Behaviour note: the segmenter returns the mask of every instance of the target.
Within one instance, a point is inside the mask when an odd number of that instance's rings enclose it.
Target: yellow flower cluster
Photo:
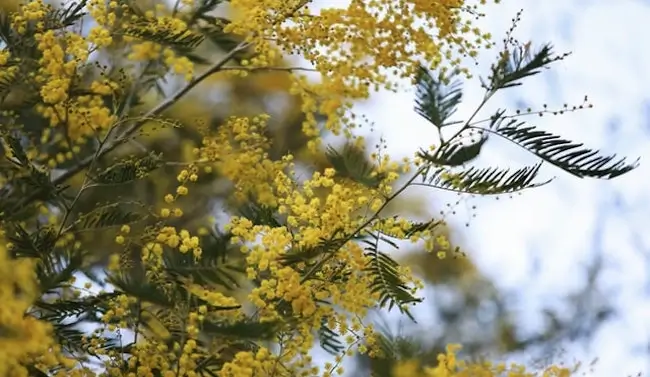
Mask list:
[[[206,137],[203,141],[203,146],[198,152],[201,158],[210,161],[215,161],[219,172],[233,183],[235,187],[234,198],[239,201],[244,201],[252,198],[261,204],[273,207],[277,206],[277,191],[283,188],[274,187],[274,180],[279,173],[288,166],[293,157],[287,154],[281,161],[269,160],[267,151],[270,145],[269,141],[265,135],[266,125],[269,115],[263,114],[252,118],[244,117],[230,117],[225,124],[221,126],[217,137]]]
[[[446,346],[446,354],[439,354],[437,358],[438,364],[434,367],[423,367],[418,360],[407,360],[398,362],[393,368],[392,373],[392,377],[569,377],[576,374],[577,366],[573,368],[551,366],[541,371],[529,371],[524,365],[514,364],[508,365],[501,363],[495,365],[488,361],[484,362],[471,363],[457,359],[457,354],[461,347],[460,345],[453,344]]]
[[[59,353],[52,349],[55,345],[51,335],[52,328],[49,324],[38,320],[31,315],[26,314],[39,293],[33,262],[27,259],[13,260],[10,255],[11,244],[7,245],[3,242],[4,234],[0,234],[0,298],[2,305],[0,312],[0,376],[25,376],[29,375],[22,363],[36,362],[44,366],[50,367],[56,365],[63,360]]]

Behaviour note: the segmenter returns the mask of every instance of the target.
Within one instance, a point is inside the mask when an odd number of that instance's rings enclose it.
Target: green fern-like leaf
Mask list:
[[[263,340],[264,339],[271,339],[274,335],[277,328],[277,324],[273,322],[266,322],[262,323],[247,319],[233,323],[220,323],[209,321],[203,322],[203,329],[205,334],[212,336],[220,336],[231,337],[238,340],[247,339]]]
[[[211,255],[204,253],[198,261],[192,254],[182,254],[175,250],[164,254],[165,269],[167,273],[173,276],[184,279],[188,279],[197,284],[204,285],[219,285],[228,289],[236,289],[239,285],[236,275],[241,275],[243,271],[233,266],[225,265],[220,261],[218,254]]]
[[[516,144],[534,154],[543,160],[573,175],[581,178],[588,177],[610,179],[629,172],[638,166],[638,159],[632,163],[627,163],[625,158],[616,159],[616,155],[600,156],[598,150],[583,148],[583,143],[576,143],[563,139],[559,136],[537,129],[533,126],[527,126],[525,122],[519,122],[513,119],[506,123],[502,118],[492,123],[492,127],[488,129],[482,128],[482,130],[496,134]]]
[[[561,59],[563,56],[554,56],[551,44],[544,44],[537,52],[533,53],[530,50],[530,46],[516,46],[511,50],[506,50],[501,57],[500,61],[492,66],[492,70],[489,87],[483,81],[483,85],[495,90],[522,85],[521,79],[535,75],[541,72],[541,69],[547,66],[551,63]]]
[[[446,77],[435,78],[426,68],[420,65],[416,78],[416,90],[415,111],[438,128],[458,123],[457,122],[447,123],[447,121],[456,111],[462,99],[462,92],[460,83],[457,81],[451,81],[453,77],[448,78]]]
[[[248,202],[238,208],[239,214],[249,220],[255,225],[267,225],[273,227],[279,227],[283,225],[280,222],[277,217],[276,211],[272,208],[265,206],[259,205],[255,203],[254,199],[250,198]]]
[[[188,29],[181,32],[171,29],[165,29],[152,22],[141,21],[140,23],[130,25],[124,30],[124,34],[133,37],[152,42],[162,45],[172,47],[189,49],[193,49],[203,42],[204,36]]]
[[[420,302],[422,301],[411,294],[410,289],[403,280],[398,270],[399,264],[386,253],[379,251],[379,247],[381,242],[388,244],[396,248],[396,244],[377,234],[371,234],[368,240],[361,241],[366,245],[365,250],[365,255],[369,260],[366,271],[370,273],[372,277],[372,281],[370,287],[372,293],[379,293],[379,306],[383,307],[387,304],[389,310],[396,306],[399,310],[413,320],[413,318],[406,306]]]
[[[138,272],[130,271],[129,274],[123,273],[113,274],[108,277],[108,281],[120,291],[137,298],[145,302],[151,303],[167,309],[175,309],[176,304],[170,296],[166,292],[162,290],[161,286],[153,283],[146,279],[143,272]]]
[[[65,7],[60,8],[48,13],[44,21],[44,25],[46,29],[52,29],[54,30],[73,26],[87,14],[84,10],[87,4],[87,0],[82,0],[78,2],[74,1],[70,3]]]
[[[193,24],[197,20],[201,19],[203,20],[210,21],[211,16],[207,15],[214,11],[218,6],[222,4],[226,0],[199,0],[195,11],[192,15],[188,24]]]
[[[457,173],[451,173],[448,169],[442,168],[432,168],[423,175],[423,185],[427,186],[461,193],[487,195],[495,195],[513,192],[536,187],[549,183],[550,180],[538,183],[533,182],[537,175],[542,163],[533,166],[521,168],[511,172],[510,169],[491,168],[482,168],[472,167]]]
[[[278,259],[285,265],[294,265],[301,262],[309,262],[315,258],[336,252],[338,250],[348,241],[346,237],[341,237],[339,232],[335,232],[330,238],[323,238],[314,246],[291,250],[287,253]]]
[[[123,203],[115,203],[101,206],[86,214],[81,214],[73,224],[76,232],[110,228],[130,224],[144,220],[147,216],[144,214],[121,208],[124,207]]]
[[[318,334],[321,347],[327,352],[333,355],[339,354],[346,348],[342,340],[340,335],[335,331],[329,328],[326,317],[321,320],[321,325],[318,331]]]
[[[47,293],[60,287],[62,283],[70,280],[81,267],[83,262],[83,257],[80,251],[60,250],[55,250],[55,253],[43,254],[36,264],[36,271],[42,293]]]
[[[50,226],[46,227],[41,227],[30,233],[18,223],[10,223],[7,235],[8,240],[12,243],[12,251],[13,255],[19,258],[34,258],[39,259],[51,253],[55,245],[58,238],[56,229]]]
[[[20,166],[24,167],[28,166],[30,162],[19,139],[11,135],[4,135],[3,139],[6,146],[11,152],[12,155],[17,161]]]
[[[477,136],[472,135],[470,141],[465,141],[462,134],[458,135],[457,138],[439,147],[434,154],[427,153],[426,159],[420,152],[419,156],[424,158],[429,162],[438,165],[453,167],[463,165],[469,163],[478,157],[487,139],[487,133],[480,131]]]
[[[134,181],[145,177],[150,173],[163,165],[161,157],[162,156],[152,153],[144,157],[135,160],[130,159],[119,162],[111,166],[107,169],[92,177],[92,181],[97,184],[110,185],[118,185]]]
[[[211,43],[224,51],[230,51],[237,47],[243,40],[241,36],[236,35],[224,32],[224,27],[232,22],[224,18],[205,15],[200,18],[206,21],[207,26],[203,26],[199,29],[201,32]],[[255,53],[253,49],[249,48],[238,52],[233,56],[233,61],[239,65],[243,59],[249,59],[254,57]]]
[[[337,176],[348,178],[354,181],[362,184],[366,186],[376,188],[380,183],[384,175],[374,173],[373,166],[368,161],[363,151],[350,145],[346,145],[341,153],[330,146],[327,150],[326,156],[336,171]]]
[[[43,300],[38,300],[34,305],[39,314],[39,318],[49,321],[58,322],[88,315],[100,314],[108,310],[110,303],[109,301],[117,297],[120,293],[102,293],[95,295],[71,299],[59,300],[52,302],[47,302]]]

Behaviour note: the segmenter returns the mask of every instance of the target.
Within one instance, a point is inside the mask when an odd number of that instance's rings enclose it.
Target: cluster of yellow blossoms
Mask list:
[[[114,239],[118,251],[109,256],[109,271],[119,275],[135,245],[150,282],[168,294],[176,312],[163,318],[152,306],[124,293],[112,298],[101,318],[104,326],[83,338],[82,345],[103,358],[101,371],[93,370],[83,361],[63,358],[61,347],[53,340],[50,325],[27,314],[39,293],[32,260],[14,260],[0,241],[0,376],[27,376],[26,364],[45,370],[60,366],[55,376],[163,377],[197,376],[196,369],[209,358],[223,361],[218,377],[330,376],[343,373],[342,359],[357,352],[379,357],[377,332],[362,319],[381,297],[372,287],[374,277],[366,270],[371,257],[352,237],[363,232],[381,232],[398,238],[444,244],[444,240],[433,240],[427,230],[411,232],[413,224],[403,219],[380,219],[379,213],[389,201],[402,168],[386,156],[377,159],[373,177],[383,177],[373,188],[341,176],[332,167],[306,175],[290,153],[275,161],[269,157],[268,114],[251,117],[230,117],[213,133],[206,132],[201,146],[193,151],[198,160],[184,166],[176,177],[175,190],[162,197],[165,206],[154,211],[155,224],[136,230],[124,224]],[[318,84],[294,74],[290,93],[301,98],[305,119],[303,130],[313,151],[319,146],[321,130],[316,114],[326,115],[325,129],[350,136],[354,118],[348,114],[353,100],[365,98],[378,88],[396,89],[395,78],[411,77],[421,59],[430,63],[431,67],[464,70],[457,55],[475,56],[478,49],[490,46],[490,38],[464,18],[468,9],[462,0],[352,1],[344,6],[313,11],[306,0],[231,0],[229,4],[233,19],[222,31],[235,34],[254,47],[253,57],[241,61],[242,68],[274,68],[291,52],[303,55],[322,76]],[[30,157],[53,169],[73,160],[83,144],[109,136],[124,120],[108,99],[131,98],[129,92],[138,89],[138,78],[113,77],[99,66],[100,75],[84,76],[93,61],[93,53],[122,54],[124,59],[139,63],[162,61],[171,71],[191,83],[197,67],[176,49],[142,37],[157,33],[181,39],[193,36],[190,14],[209,2],[182,1],[171,10],[164,4],[136,15],[125,1],[88,0],[87,9],[95,24],[87,31],[51,27],[52,7],[41,0],[32,0],[11,17],[12,30],[27,38],[32,33],[39,58],[24,63],[6,49],[0,51],[0,79],[22,76],[38,90],[35,110],[51,127],[40,135],[41,144],[67,145],[68,151],[51,157],[44,151],[30,151]],[[207,172],[216,171],[233,186],[232,203],[251,201],[273,209],[286,220],[286,226],[260,225],[243,216],[232,216],[226,228],[233,236],[230,242],[242,252],[247,280],[257,282],[240,301],[215,288],[187,280],[168,281],[161,277],[165,251],[187,254],[199,262],[204,254],[199,233],[173,225],[175,220],[186,216],[176,203],[191,199],[192,184],[200,180],[199,161]],[[225,339],[203,347],[202,329],[207,320],[236,323],[252,314],[263,323],[281,323],[274,347],[256,345],[255,349],[232,349],[236,341]],[[409,361],[396,366],[394,377],[419,376],[436,377],[501,376],[506,368],[474,367],[455,361],[455,349],[451,347],[435,369],[423,369]],[[324,323],[344,336],[346,348],[321,369],[308,356],[315,340],[314,332]],[[129,330],[137,332],[127,359],[120,349],[107,349],[103,331],[121,334]],[[328,240],[337,246],[290,264],[289,257],[305,250],[317,250]],[[414,292],[422,284],[402,268],[396,272]],[[63,234],[59,245],[80,249],[80,242],[71,234]],[[183,284],[190,297],[177,300],[172,284]],[[564,370],[552,369],[544,377],[566,377]],[[508,372],[510,377],[528,377],[523,371]],[[198,307],[188,304],[194,300],[203,300]],[[426,28],[438,30],[436,36],[426,32]],[[181,333],[181,341],[167,341]]]
[[[579,364],[573,367],[550,366],[544,369],[540,372],[527,370],[525,366],[513,363],[509,366],[503,363],[495,364],[488,361],[484,362],[469,363],[463,360],[457,360],[457,352],[461,349],[460,345],[447,345],[446,354],[440,354],[437,358],[438,364],[434,367],[423,367],[418,360],[408,360],[399,362],[393,367],[392,374],[393,377],[499,377],[503,376],[512,377],[569,377],[575,373],[579,368]]]

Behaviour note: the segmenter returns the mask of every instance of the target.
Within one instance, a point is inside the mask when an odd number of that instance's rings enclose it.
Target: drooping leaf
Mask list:
[[[292,249],[278,259],[285,265],[294,265],[297,263],[310,261],[314,258],[334,253],[340,249],[349,240],[343,235],[338,231],[328,238],[321,238],[315,246]]]
[[[509,169],[502,169],[493,167],[487,168],[482,168],[472,167],[454,174],[445,168],[431,168],[423,177],[423,185],[436,188],[468,194],[495,195],[513,192],[540,186],[548,183],[550,180],[538,183],[533,182],[536,177],[541,166],[541,163],[534,166],[517,169],[513,172]]]
[[[265,206],[260,205],[254,202],[254,201],[251,197],[248,202],[240,206],[238,209],[239,214],[249,220],[255,225],[267,225],[273,227],[278,227],[283,226],[278,219],[276,211],[272,208]]]
[[[55,252],[42,255],[36,264],[36,271],[40,287],[42,293],[50,293],[50,291],[60,287],[62,283],[70,280],[81,267],[83,262],[83,256],[81,252],[77,250],[55,250]]]
[[[191,30],[187,29],[183,31],[178,31],[171,28],[163,28],[154,22],[141,21],[138,23],[130,24],[124,31],[125,35],[156,43],[165,46],[189,49],[194,49],[204,40],[204,36]]]
[[[110,228],[130,224],[144,220],[148,215],[123,208],[126,207],[123,203],[113,203],[97,207],[89,213],[79,215],[77,220],[73,224],[75,231],[78,232]]]
[[[68,4],[68,5],[47,13],[44,22],[45,29],[59,29],[69,27],[74,25],[87,14],[84,10],[87,4],[87,0],[81,0],[79,1],[74,1]]]
[[[327,352],[333,355],[339,354],[346,348],[342,340],[340,335],[329,327],[327,322],[327,318],[324,317],[321,321],[321,326],[319,327],[318,334],[320,344],[323,349]]]
[[[91,178],[94,183],[106,185],[116,185],[131,182],[145,177],[150,173],[163,165],[161,155],[151,153],[146,156],[136,159],[126,159],[116,163]]]
[[[231,337],[238,340],[247,339],[253,339],[257,340],[266,339],[271,339],[275,333],[277,326],[277,324],[273,322],[259,322],[246,319],[233,323],[220,323],[209,321],[205,321],[203,324],[203,329],[206,334],[212,336],[222,336]]]
[[[113,285],[121,291],[131,296],[136,297],[141,300],[147,302],[157,305],[163,308],[174,309],[176,304],[170,296],[163,290],[161,286],[150,281],[143,277],[144,273],[120,273],[110,275],[108,278],[109,283]]]
[[[458,122],[447,123],[447,121],[456,111],[462,99],[462,92],[460,82],[456,81],[452,81],[453,77],[444,77],[436,78],[424,67],[420,65],[416,78],[416,90],[415,111],[438,128],[457,123]]]
[[[478,157],[481,151],[483,146],[487,140],[487,133],[481,131],[477,136],[472,135],[468,138],[463,139],[462,135],[458,135],[456,139],[442,145],[432,154],[427,153],[427,161],[434,164],[452,167],[463,165],[472,161]],[[420,157],[424,156],[420,153]]]
[[[30,233],[20,224],[14,222],[9,225],[9,230],[5,235],[13,245],[11,250],[14,255],[19,258],[35,258],[40,259],[45,255],[49,255],[55,246],[57,239],[57,231],[52,226],[40,227]]]
[[[341,153],[332,147],[327,147],[326,156],[331,164],[336,171],[337,176],[348,178],[354,181],[373,188],[377,188],[383,178],[383,174],[376,174],[371,163],[369,163],[363,151],[348,144],[344,148]]]
[[[369,239],[362,242],[366,245],[364,255],[370,259],[365,270],[370,274],[372,280],[370,286],[372,293],[379,293],[379,307],[388,306],[388,311],[397,306],[401,313],[406,314],[410,319],[414,320],[407,306],[423,301],[412,295],[411,290],[403,279],[398,269],[400,265],[387,254],[379,250],[380,242],[387,243],[395,248],[397,246],[393,243],[382,237],[378,233],[369,234]]]
[[[551,44],[544,44],[537,52],[532,53],[529,45],[517,46],[511,50],[505,50],[500,58],[499,62],[493,65],[491,74],[489,87],[493,90],[517,86],[522,84],[521,79],[535,75],[539,73],[541,69],[547,66],[551,63],[561,59],[564,56],[554,56]]]
[[[3,103],[6,97],[20,79],[20,76],[16,70],[11,68],[9,65],[5,65],[4,67],[0,68],[0,103]]]
[[[573,175],[581,178],[588,177],[610,179],[629,172],[638,166],[638,159],[632,163],[628,163],[625,158],[617,159],[617,155],[603,156],[599,155],[600,151],[582,147],[584,143],[576,143],[563,139],[559,136],[527,125],[524,121],[511,120],[506,122],[501,119],[493,123],[492,127],[488,129],[482,128],[484,130],[499,135],[534,154],[543,160]]]
[[[16,159],[20,166],[28,166],[30,162],[19,139],[11,135],[8,134],[3,136],[3,140],[9,150],[14,158]]]
[[[204,285],[218,285],[230,289],[238,288],[239,284],[237,277],[242,275],[243,271],[234,266],[224,265],[220,259],[220,255],[216,253],[211,255],[206,253],[202,254],[201,258],[196,258],[190,253],[184,254],[174,250],[164,254],[164,262],[166,272],[173,276],[184,279],[188,279],[197,284]]]
[[[34,305],[39,312],[39,318],[49,321],[58,322],[63,321],[67,319],[85,316],[91,316],[104,313],[110,306],[110,300],[115,298],[121,293],[98,293],[91,296],[77,298],[63,299],[52,302],[48,302],[41,299],[36,301]]]

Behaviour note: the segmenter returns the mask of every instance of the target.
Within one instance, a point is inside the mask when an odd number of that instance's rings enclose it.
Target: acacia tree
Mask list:
[[[280,376],[341,374],[340,359],[357,351],[375,358],[392,353],[365,318],[371,308],[395,309],[410,317],[409,307],[419,302],[417,289],[422,284],[392,258],[386,248],[397,247],[396,239],[422,243],[428,251],[446,243],[436,235],[442,219],[415,222],[402,215],[386,216],[382,212],[410,187],[417,185],[478,195],[509,193],[541,185],[536,177],[542,163],[552,164],[578,177],[612,178],[632,170],[636,164],[606,156],[531,126],[501,109],[485,120],[475,119],[491,97],[560,59],[547,44],[536,50],[508,36],[483,85],[487,93],[474,114],[462,121],[451,121],[462,94],[454,78],[471,73],[462,63],[495,43],[471,24],[479,9],[456,0],[432,2],[352,1],[349,5],[313,11],[308,0],[185,0],[144,10],[137,2],[92,0],[55,7],[33,0],[0,18],[0,72],[2,149],[6,156],[0,168],[0,226],[4,240],[1,253],[0,375],[213,376]],[[367,156],[352,105],[380,89],[398,90],[397,81],[411,77],[418,90],[415,110],[440,130],[451,127],[454,135],[431,142],[407,161],[394,161],[380,149]],[[233,104],[216,116],[172,116],[171,110],[204,83],[219,76],[235,86],[259,81],[269,72],[282,73],[301,116],[248,113]],[[540,164],[513,170],[472,164],[491,136],[508,139],[540,157]],[[506,371],[502,365],[458,363],[455,358],[456,347],[451,345],[436,367],[420,371],[429,376],[498,375]],[[279,146],[271,125],[276,119],[299,121],[302,134],[298,143]],[[321,369],[308,356],[315,340],[336,355],[336,362]],[[208,221],[214,184],[223,185],[222,221]],[[80,272],[108,290],[99,292],[73,284]],[[416,375],[418,367],[408,363],[396,366],[395,375]],[[326,135],[344,140],[343,149],[323,144]],[[290,55],[300,55],[311,67],[289,65]],[[309,80],[305,73],[317,74],[318,80]],[[548,373],[567,373],[555,366]]]

